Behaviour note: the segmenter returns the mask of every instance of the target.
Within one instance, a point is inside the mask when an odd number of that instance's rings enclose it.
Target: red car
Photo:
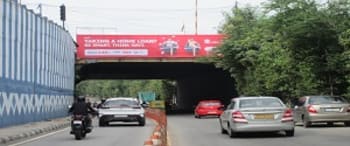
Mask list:
[[[201,100],[196,107],[194,112],[195,114],[195,118],[201,118],[203,116],[215,116],[219,117],[223,111],[220,108],[224,106],[221,102],[220,100]]]

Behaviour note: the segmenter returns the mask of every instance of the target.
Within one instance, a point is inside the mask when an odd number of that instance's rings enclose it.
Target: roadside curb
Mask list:
[[[50,124],[47,126],[38,128],[34,128],[30,130],[26,131],[23,131],[16,134],[0,137],[0,145],[7,144],[16,141],[33,137],[43,134],[52,132],[53,131],[54,131],[65,128],[69,126],[70,126],[70,122],[67,117],[66,119],[63,119],[63,121],[60,121],[56,123]],[[20,124],[19,126],[21,126]]]

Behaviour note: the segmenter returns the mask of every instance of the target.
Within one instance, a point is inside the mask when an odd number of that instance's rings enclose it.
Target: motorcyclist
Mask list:
[[[106,100],[106,98],[102,98],[100,104],[97,105],[97,108],[101,108],[104,103]]]
[[[85,116],[85,118],[87,126],[88,129],[92,129],[92,121],[89,115],[89,113],[93,113],[94,114],[98,112],[92,108],[91,105],[92,104],[87,103],[85,99],[85,96],[78,96],[76,102],[75,101],[69,110],[69,113],[73,113],[73,115],[81,115]]]

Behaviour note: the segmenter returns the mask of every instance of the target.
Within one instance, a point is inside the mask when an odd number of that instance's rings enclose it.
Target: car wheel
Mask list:
[[[312,124],[311,122],[307,120],[303,117],[303,126],[306,128],[310,127]]]
[[[228,131],[227,129],[229,137],[232,138],[236,137],[237,135],[238,134],[234,131],[232,129],[230,125],[229,123],[227,127],[228,127]]]
[[[99,126],[101,127],[106,126],[106,122],[102,120],[99,120]]]
[[[144,118],[141,119],[137,122],[139,122],[139,126],[145,126],[146,121],[145,120]]]
[[[218,121],[220,122],[221,134],[227,134],[227,131],[223,128],[221,119]]]
[[[294,128],[293,130],[289,130],[285,131],[287,137],[293,137],[294,135]]]
[[[327,122],[327,126],[333,126],[333,122]]]
[[[193,116],[196,118],[198,118],[198,115]]]
[[[344,122],[344,125],[348,127],[350,127],[350,121],[346,122]]]
[[[197,117],[200,119],[201,119],[201,116],[198,115]]]

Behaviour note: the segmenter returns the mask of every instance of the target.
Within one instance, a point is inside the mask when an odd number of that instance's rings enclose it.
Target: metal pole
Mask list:
[[[40,16],[41,14],[42,16],[42,6],[41,2],[38,6]]]
[[[195,0],[195,35],[199,34],[198,33],[198,0]]]

